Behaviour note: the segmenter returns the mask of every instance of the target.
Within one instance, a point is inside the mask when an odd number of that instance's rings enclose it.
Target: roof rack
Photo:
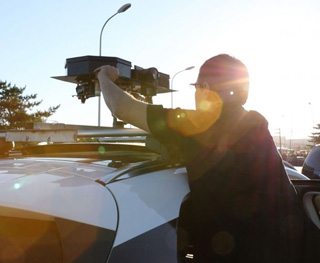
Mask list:
[[[55,124],[45,123],[33,123],[28,125],[28,129],[24,130],[4,130],[0,131],[0,138],[4,138],[5,141],[10,142],[45,142],[49,143],[54,142],[76,142],[78,138],[101,138],[102,141],[144,141],[148,133],[142,130],[134,128],[117,128],[75,125],[63,124],[59,123]]]

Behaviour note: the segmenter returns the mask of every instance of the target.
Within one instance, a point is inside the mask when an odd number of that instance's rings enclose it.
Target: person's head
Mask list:
[[[198,77],[197,82],[193,84],[196,88],[195,100],[197,109],[204,109],[203,105],[207,105],[218,99],[223,105],[230,104],[244,105],[247,99],[249,88],[249,75],[246,66],[239,60],[227,54],[220,54],[209,59],[201,66]]]

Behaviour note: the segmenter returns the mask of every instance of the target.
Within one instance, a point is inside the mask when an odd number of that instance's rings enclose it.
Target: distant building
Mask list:
[[[307,138],[303,139],[287,139],[286,137],[282,136],[281,137],[277,136],[273,136],[273,139],[278,149],[279,148],[285,148],[292,149],[296,151],[306,149],[310,149],[310,144],[311,144]]]

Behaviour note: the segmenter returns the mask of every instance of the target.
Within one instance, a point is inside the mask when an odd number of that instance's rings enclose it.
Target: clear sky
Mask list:
[[[188,66],[196,66],[193,70],[182,72],[174,78],[173,88],[179,90],[174,96],[174,107],[194,108],[193,95],[188,83],[195,82],[200,65],[208,58],[220,53],[228,53],[242,60],[248,67],[251,79],[249,99],[245,107],[250,110],[257,110],[267,118],[271,133],[275,135],[281,130],[281,134],[289,138],[306,138],[311,134],[313,125],[320,122],[319,106],[320,84],[320,0],[241,0],[199,0],[195,1],[181,0],[130,0],[132,2],[99,0],[29,0],[2,0],[0,22],[0,80],[10,82],[20,87],[26,86],[26,94],[37,93],[42,102],[41,109],[61,104],[60,109],[48,121],[75,124],[98,125],[98,97],[88,99],[84,105],[75,97],[75,85],[56,80],[50,77],[66,75],[65,64],[67,58],[99,54],[99,35],[104,22],[124,4],[131,3],[131,8],[111,19],[103,30],[102,55],[122,58],[144,68],[155,67],[160,71],[171,76]],[[111,113],[102,102],[101,126],[110,126],[112,122]],[[170,107],[171,95],[158,95],[154,101]]]

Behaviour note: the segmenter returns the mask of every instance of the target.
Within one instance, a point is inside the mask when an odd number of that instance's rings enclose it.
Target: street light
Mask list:
[[[173,85],[173,81],[177,74],[178,75],[179,73],[183,73],[182,72],[190,70],[194,68],[194,66],[191,66],[186,68],[182,70],[181,70],[174,74],[173,78],[172,76],[171,85],[171,90],[173,90]],[[173,91],[171,93],[171,108],[173,108]]]
[[[100,37],[99,52],[99,56],[101,56],[101,52],[102,40],[102,35],[104,28],[109,21],[115,16],[120,13],[123,13],[124,12],[131,7],[131,4],[129,3],[124,5],[117,11],[117,12],[107,19],[102,28],[100,33]]]
[[[120,13],[122,13],[124,12],[132,6],[130,5],[132,4],[128,3],[119,8],[117,12],[107,19],[105,23],[103,25],[100,34],[99,51],[99,56],[101,56],[102,38],[102,34],[105,27],[108,22],[115,16]],[[101,90],[100,92],[98,104],[98,126],[100,126],[101,104]]]

